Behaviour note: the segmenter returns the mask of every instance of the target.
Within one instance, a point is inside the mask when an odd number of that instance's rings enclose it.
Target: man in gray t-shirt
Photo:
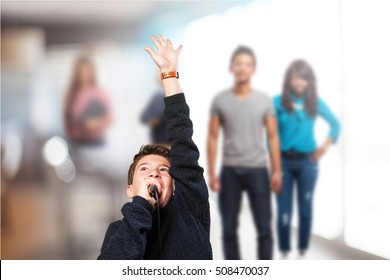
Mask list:
[[[237,233],[239,212],[241,204],[242,191],[247,191],[257,230],[258,244],[257,252],[259,259],[272,259],[273,239],[272,240],[270,190],[278,193],[281,189],[281,174],[279,142],[273,102],[271,98],[264,93],[254,90],[251,86],[251,78],[255,72],[256,62],[255,56],[252,50],[246,47],[240,47],[232,54],[230,69],[234,77],[234,84],[232,88],[223,91],[216,96],[212,102],[208,142],[208,157],[209,185],[212,191],[219,192],[218,201],[222,219],[224,255],[226,259],[240,259],[240,253]],[[215,170],[219,132],[221,127],[223,131],[223,152],[222,167],[220,179]],[[271,180],[269,180],[267,142],[270,150],[271,174]]]
[[[253,89],[246,98],[240,99],[230,88],[220,93],[214,98],[211,109],[211,115],[219,118],[223,131],[223,166],[258,167],[267,167],[268,161],[268,156],[265,145],[264,132],[265,128],[263,124],[266,117],[274,117],[274,107],[271,98],[263,93]]]

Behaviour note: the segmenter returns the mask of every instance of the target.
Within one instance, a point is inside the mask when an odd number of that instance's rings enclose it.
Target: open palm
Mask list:
[[[173,47],[172,43],[169,39],[165,40],[160,33],[156,39],[152,34],[151,38],[153,42],[157,49],[157,53],[149,47],[144,48],[150,55],[154,61],[158,66],[162,72],[177,71],[178,63],[178,57],[182,49],[182,44],[175,50]]]

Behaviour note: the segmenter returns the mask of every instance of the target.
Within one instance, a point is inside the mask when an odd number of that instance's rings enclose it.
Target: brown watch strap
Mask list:
[[[162,72],[161,75],[161,80],[169,78],[177,78],[178,80],[179,76],[179,72]]]

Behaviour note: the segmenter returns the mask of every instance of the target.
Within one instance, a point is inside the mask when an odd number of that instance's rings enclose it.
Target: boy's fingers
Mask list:
[[[158,36],[159,41],[162,46],[166,46],[166,43],[162,35],[160,34],[156,35]]]
[[[171,48],[173,48],[173,46],[172,42],[168,39],[166,41],[168,46]]]
[[[157,56],[158,56],[155,52],[154,50],[149,47],[145,47],[144,50],[147,51],[154,61],[155,59],[156,61]]]
[[[151,39],[158,50],[161,48],[161,44],[160,44],[159,40],[156,39],[154,35],[149,36],[151,37]]]

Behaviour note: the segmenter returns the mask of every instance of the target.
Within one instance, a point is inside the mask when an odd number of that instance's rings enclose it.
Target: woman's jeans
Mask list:
[[[296,186],[297,194],[299,217],[299,226],[298,249],[301,251],[308,249],[310,239],[312,220],[312,213],[313,195],[318,173],[318,164],[311,161],[309,153],[307,156],[296,158],[290,158],[282,157],[283,186],[282,190],[277,196],[278,213],[277,218],[277,225],[279,249],[283,252],[288,252],[291,248],[290,240],[291,222],[293,206],[293,193],[294,185]]]
[[[221,191],[219,195],[219,208],[222,219],[223,235],[223,246],[225,259],[231,259],[235,260],[240,259],[240,253],[237,233],[238,227],[238,221],[243,191],[247,191],[252,212],[257,231],[257,254],[259,259],[272,259],[273,243],[271,224],[271,214],[270,191],[269,175],[267,168],[259,168],[237,167],[223,166],[221,174]]]

